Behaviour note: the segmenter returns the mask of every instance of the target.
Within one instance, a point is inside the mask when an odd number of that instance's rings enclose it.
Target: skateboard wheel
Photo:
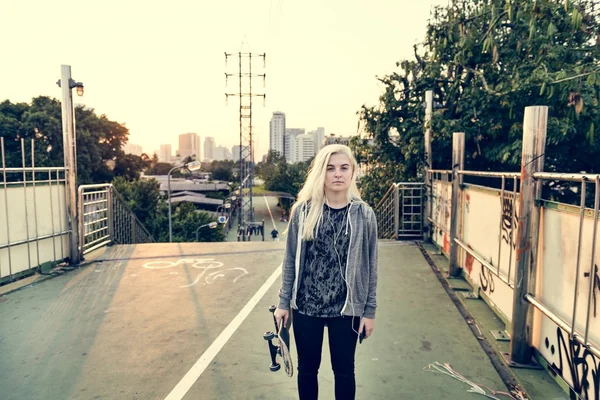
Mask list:
[[[270,370],[273,372],[279,371],[281,366],[279,365],[281,364],[270,365]]]
[[[275,338],[275,334],[272,332],[266,332],[263,336],[264,339],[267,340],[271,340]]]

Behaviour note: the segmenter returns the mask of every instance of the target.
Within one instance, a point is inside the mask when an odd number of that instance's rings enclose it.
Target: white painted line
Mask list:
[[[235,332],[279,276],[282,269],[280,265],[267,280],[238,314],[236,316],[186,374],[165,399],[166,400],[181,400],[201,375]]]
[[[268,203],[266,196],[263,196],[269,212],[272,222],[274,228],[276,228],[275,222]]]

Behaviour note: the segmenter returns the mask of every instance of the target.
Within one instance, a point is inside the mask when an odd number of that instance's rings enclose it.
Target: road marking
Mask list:
[[[205,370],[235,332],[280,275],[282,269],[280,265],[261,287],[244,307],[229,324],[186,374],[165,399],[166,400],[181,400]]]
[[[271,211],[270,207],[267,200],[266,196],[263,196],[269,212],[272,222],[274,228],[276,228],[275,222],[272,214]]]

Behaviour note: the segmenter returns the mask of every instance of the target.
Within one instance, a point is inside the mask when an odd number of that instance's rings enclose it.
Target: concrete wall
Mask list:
[[[515,268],[517,260],[516,245],[519,209],[512,210],[518,204],[512,192],[505,191],[503,200],[499,190],[470,185],[466,185],[462,195],[458,238],[494,268],[492,272],[473,257],[460,250],[459,262],[465,277],[474,287],[479,288],[481,296],[493,307],[500,317],[509,322],[512,317]],[[579,208],[559,204],[551,204],[541,208],[537,267],[534,294],[537,299],[570,325],[573,313],[577,257],[579,220]],[[552,321],[532,306],[533,312],[532,344],[553,369],[583,398],[598,399],[600,384],[600,360],[573,340],[569,332],[562,330]],[[581,261],[577,294],[576,327],[580,334],[584,334],[587,315],[590,284],[589,272],[592,262],[593,210],[587,210],[581,244]],[[435,180],[432,185],[433,197],[433,219],[438,226],[447,227],[448,233],[436,227],[432,238],[445,254],[449,254],[450,242],[449,238],[451,191],[450,184]],[[594,259],[593,294],[590,302],[591,312],[589,330],[589,340],[596,348],[600,347],[600,277],[597,266],[600,266],[600,231],[596,240],[596,250]]]
[[[577,266],[577,248],[580,216],[577,208],[565,206],[558,208],[543,208],[541,221],[538,266],[535,287],[536,298],[556,313],[562,319],[570,325],[573,317],[575,285]],[[536,310],[534,314],[533,344],[541,354],[572,387],[579,388],[580,392],[586,393],[584,382],[589,382],[590,387],[585,398],[597,400],[600,396],[600,359],[595,357],[571,338],[570,333],[562,330],[553,322]],[[593,215],[589,211],[584,219],[581,251],[579,279],[576,304],[576,320],[575,325],[578,332],[583,335],[587,319],[590,282],[589,272],[592,262]],[[593,293],[590,303],[591,311],[588,339],[597,349],[600,345],[600,276],[597,269],[600,264],[600,235],[596,240],[596,249],[593,263],[595,267],[592,275]]]
[[[10,256],[8,247],[0,248],[0,279],[34,268],[41,264],[66,258],[69,254],[69,238],[68,234],[36,240],[36,220],[37,222],[37,238],[68,231],[69,227],[65,205],[65,183],[48,185],[44,183],[35,185],[35,201],[33,186],[28,186],[26,191],[22,186],[8,186],[6,193],[7,204],[4,195],[0,195],[0,246],[8,245],[10,236]],[[13,244],[17,242],[26,241],[27,239],[34,240],[28,243]]]

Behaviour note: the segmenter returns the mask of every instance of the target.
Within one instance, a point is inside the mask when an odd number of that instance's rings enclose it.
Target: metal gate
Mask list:
[[[416,183],[410,182],[393,183],[382,199],[375,208],[378,224],[379,237],[386,239],[397,239],[422,238],[424,222],[423,218],[424,204],[425,184],[421,182]]]
[[[154,242],[153,238],[144,226],[138,219],[125,201],[111,184],[99,184],[95,185],[82,185],[78,187],[79,199],[79,227],[80,231],[79,238],[79,244],[80,258],[91,251],[110,244],[133,244]]]

